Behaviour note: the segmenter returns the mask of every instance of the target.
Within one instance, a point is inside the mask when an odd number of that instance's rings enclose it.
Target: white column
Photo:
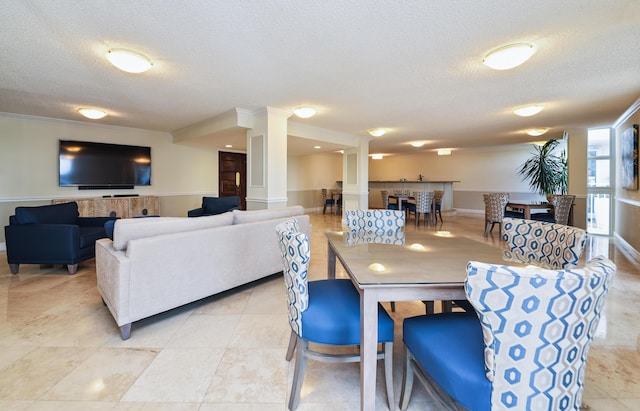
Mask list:
[[[343,186],[342,207],[343,213],[345,211],[368,208],[368,166],[369,144],[369,139],[362,138],[357,148],[344,149],[343,164]]]
[[[254,113],[253,122],[253,127],[247,131],[247,209],[251,210],[283,207],[287,205],[287,120],[291,113],[287,111],[267,107]]]

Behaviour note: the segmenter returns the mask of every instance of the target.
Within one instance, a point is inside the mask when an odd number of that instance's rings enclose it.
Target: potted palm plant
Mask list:
[[[523,179],[529,183],[530,187],[538,193],[546,196],[554,194],[567,194],[567,183],[568,179],[567,170],[567,161],[566,154],[564,150],[558,155],[553,152],[559,144],[558,140],[551,139],[541,146],[534,146],[536,152],[518,169],[518,173]]]

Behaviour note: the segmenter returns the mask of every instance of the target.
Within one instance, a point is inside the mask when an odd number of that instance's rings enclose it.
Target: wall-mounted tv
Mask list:
[[[151,185],[151,148],[149,147],[90,142],[63,140],[59,140],[59,186],[76,186],[80,189],[113,189],[131,188],[138,186]]]

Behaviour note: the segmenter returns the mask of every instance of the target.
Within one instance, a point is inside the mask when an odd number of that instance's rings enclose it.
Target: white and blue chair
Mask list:
[[[586,242],[587,232],[581,228],[547,222],[522,219],[517,219],[505,217],[503,221],[503,238],[506,242],[508,250],[505,254],[509,260],[530,263],[543,268],[554,269],[572,268],[578,263]]]
[[[386,210],[371,209],[367,210],[350,210],[345,212],[345,217],[346,225],[349,231],[355,231],[370,234],[378,232],[394,232],[403,229],[405,225],[405,215],[403,211],[393,210]]]
[[[308,281],[308,271],[310,259],[310,249],[309,240],[305,234],[300,232],[296,220],[290,220],[279,224],[276,228],[282,255],[284,276],[288,306],[288,317],[292,332],[286,356],[288,362],[296,351],[296,356],[293,380],[288,406],[289,410],[295,410],[299,403],[307,359],[328,362],[359,362],[360,354],[332,354],[311,350],[309,343],[333,346],[360,346],[360,295],[349,279],[336,279],[313,281]],[[378,342],[382,344],[384,350],[378,354],[378,358],[384,360],[386,390],[390,409],[394,407],[392,368],[394,325],[393,321],[384,309],[379,305],[378,320]]]
[[[431,216],[434,211],[435,196],[434,192],[413,192],[413,196],[415,199],[416,226],[419,226],[420,214],[424,214],[424,221],[425,225],[428,225],[428,220]]]
[[[472,261],[468,263],[465,289],[467,296],[477,313],[448,313],[408,318],[403,323],[403,337],[405,345],[405,367],[400,407],[404,411],[409,404],[414,376],[423,382],[429,393],[448,410],[467,409],[477,411],[502,410],[580,410],[588,351],[594,336],[616,268],[612,262],[603,257],[595,257],[582,269],[551,270],[495,265]]]

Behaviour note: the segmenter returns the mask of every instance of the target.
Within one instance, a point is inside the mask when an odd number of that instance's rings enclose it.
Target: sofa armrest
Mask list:
[[[124,252],[114,250],[112,241],[108,239],[101,239],[96,242],[96,267],[97,287],[100,294],[119,327],[132,322],[129,316],[129,296],[130,270],[130,260]]]
[[[200,208],[198,208],[191,210],[188,211],[188,217],[199,217],[204,215],[204,210],[201,206]]]
[[[67,258],[71,259],[79,254],[80,246],[80,230],[78,225],[60,224],[28,224],[24,225],[13,225],[5,226],[5,235],[7,251],[7,257],[9,261],[56,261],[61,258]]]
[[[84,227],[96,227],[103,226],[107,221],[114,220],[118,219],[120,217],[78,217],[77,220],[79,226]]]

